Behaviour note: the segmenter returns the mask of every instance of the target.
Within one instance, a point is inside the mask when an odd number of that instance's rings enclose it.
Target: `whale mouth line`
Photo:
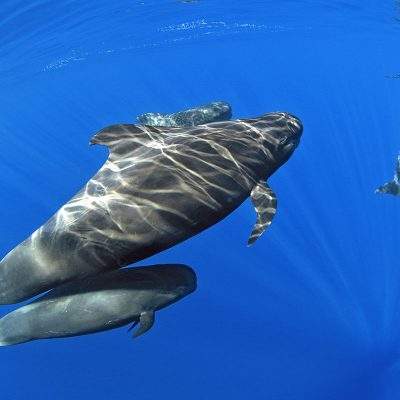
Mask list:
[[[17,341],[7,340],[0,340],[0,347],[5,347],[20,344],[24,343],[30,340]]]

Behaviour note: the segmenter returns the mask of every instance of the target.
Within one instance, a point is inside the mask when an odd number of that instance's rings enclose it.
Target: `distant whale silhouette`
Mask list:
[[[386,183],[378,188],[375,192],[377,193],[392,194],[390,195],[400,196],[400,154],[397,159],[396,168],[394,177],[393,181]]]
[[[210,123],[220,121],[229,120],[232,116],[232,110],[230,105],[227,102],[219,101],[171,114],[151,113],[146,113],[139,115],[137,119],[141,124],[153,126],[165,126],[170,127],[187,126],[187,127]]]
[[[192,269],[183,265],[155,265],[142,268],[128,268],[78,280],[67,283],[51,291],[40,298],[8,314],[0,319],[0,346],[12,345],[26,342],[37,339],[56,338],[80,335],[112,329],[134,322],[134,326],[139,323],[139,327],[132,336],[137,337],[150,329],[154,322],[154,315],[156,311],[173,303],[192,292],[196,289],[196,275]]]
[[[276,196],[264,181],[287,161],[299,143],[302,132],[301,121],[285,112],[274,112],[256,118],[219,122],[188,128],[161,128],[124,124],[111,126],[101,130],[92,138],[91,143],[108,146],[110,153],[107,161],[85,187],[27,239],[7,254],[0,262],[0,303],[5,304],[21,301],[68,281],[122,267],[155,254],[185,240],[220,221],[234,210],[250,195],[257,212],[257,222],[249,239],[249,244],[253,243],[271,222],[276,210]]]

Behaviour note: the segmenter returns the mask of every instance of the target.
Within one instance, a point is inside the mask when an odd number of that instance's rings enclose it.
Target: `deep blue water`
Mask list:
[[[120,122],[134,122],[138,114],[151,111],[172,112],[218,99],[231,102],[235,118],[254,116],[270,111],[290,111],[303,120],[303,140],[291,159],[268,181],[278,196],[278,213],[267,233],[252,248],[245,245],[256,217],[249,200],[225,220],[184,243],[144,261],[140,265],[169,262],[190,264],[198,274],[198,291],[158,314],[156,324],[150,332],[133,342],[126,328],[82,337],[42,341],[0,349],[1,399],[157,399],[390,400],[400,399],[400,273],[399,256],[400,198],[373,194],[376,187],[391,179],[400,145],[400,79],[387,78],[400,73],[398,8],[395,1],[373,0],[277,0],[271,1],[201,0],[189,3],[170,0],[134,1],[31,1],[3,0],[0,6],[0,257],[40,226],[94,174],[108,156],[105,148],[88,146],[89,137],[104,126]],[[2,315],[14,307],[2,307]]]

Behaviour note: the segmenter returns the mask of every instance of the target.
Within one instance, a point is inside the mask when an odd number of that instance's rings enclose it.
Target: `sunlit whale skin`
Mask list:
[[[396,166],[395,174],[393,180],[379,187],[375,192],[377,193],[390,194],[396,196],[400,196],[400,155],[398,155]]]
[[[228,102],[218,101],[207,104],[186,110],[171,114],[151,113],[145,113],[138,116],[138,120],[142,125],[175,127],[184,126],[188,127],[193,126],[215,122],[229,120],[232,116],[232,109]]]
[[[47,222],[8,254],[0,263],[0,303],[5,304],[19,302],[67,281],[122,267],[155,254],[187,239],[218,222],[232,212],[250,195],[257,212],[257,221],[248,243],[253,243],[271,222],[276,210],[276,196],[264,181],[287,161],[299,143],[302,131],[301,121],[285,112],[275,112],[256,118],[220,122],[189,128],[164,128],[130,125],[114,125],[101,130],[92,138],[91,143],[107,145],[110,153],[106,162],[91,180]]]
[[[130,323],[139,324],[138,329],[134,331],[133,337],[137,337],[149,330],[153,325],[155,312],[179,300],[192,292],[196,289],[196,275],[192,269],[183,265],[155,265],[147,267],[122,269],[67,283],[54,289],[35,301],[12,312],[0,319],[0,346],[12,345],[26,342],[37,339],[55,338],[82,335],[116,328]]]

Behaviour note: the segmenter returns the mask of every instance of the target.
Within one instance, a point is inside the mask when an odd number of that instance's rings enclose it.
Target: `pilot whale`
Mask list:
[[[196,276],[192,268],[182,265],[155,265],[146,267],[122,269],[95,276],[73,281],[60,286],[52,290],[40,298],[8,314],[0,319],[0,346],[12,345],[26,342],[37,339],[66,337],[86,334],[108,330],[132,323],[132,328],[139,324],[138,328],[133,332],[133,337],[137,337],[149,330],[153,326],[155,312],[171,304],[176,302],[196,289]]]
[[[232,109],[228,102],[221,101],[217,101],[189,109],[172,114],[150,113],[145,113],[138,116],[137,119],[141,124],[155,126],[167,126],[171,127],[184,126],[193,126],[220,121],[229,120],[232,116]]]
[[[189,128],[140,126],[127,124],[114,125],[101,130],[91,139],[91,143],[109,147],[109,158],[92,179],[67,203],[27,239],[8,253],[0,262],[0,303],[7,304],[21,301],[73,279],[81,278],[125,266],[155,254],[187,239],[220,221],[238,207],[250,195],[257,213],[257,220],[248,242],[252,244],[271,222],[276,210],[276,196],[265,180],[287,161],[299,143],[302,132],[302,125],[299,119],[285,112],[274,112],[255,118],[217,122]]]
[[[390,194],[396,196],[400,196],[400,155],[398,155],[396,166],[395,174],[393,180],[379,187],[375,192],[377,193]]]

